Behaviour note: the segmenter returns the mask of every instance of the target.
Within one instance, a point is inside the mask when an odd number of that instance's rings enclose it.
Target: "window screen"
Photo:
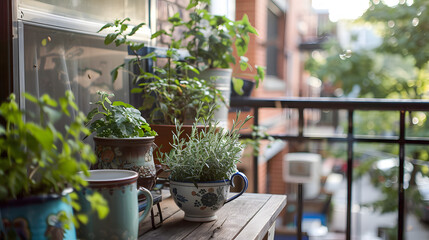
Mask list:
[[[110,71],[117,66],[123,63],[127,58],[127,52],[125,47],[105,46],[102,37],[88,35],[52,29],[29,25],[24,25],[24,67],[25,91],[37,96],[47,93],[56,99],[64,95],[65,90],[72,90],[82,111],[89,112],[89,102],[93,102],[97,96],[96,92],[99,90],[111,92],[115,92],[115,100],[128,101],[130,88],[128,80],[124,80],[124,75],[120,74],[114,84],[110,75]]]
[[[26,8],[46,13],[89,21],[111,22],[114,19],[120,19],[128,17],[136,24],[142,22],[149,22],[148,13],[149,4],[147,0],[20,0],[19,8]]]

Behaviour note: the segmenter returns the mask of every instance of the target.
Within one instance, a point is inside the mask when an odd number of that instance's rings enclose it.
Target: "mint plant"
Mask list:
[[[112,102],[109,98],[115,95],[99,91],[98,90],[99,100],[93,104],[97,106],[88,113],[86,125],[89,125],[90,132],[95,132],[97,137],[129,138],[140,137],[156,136],[157,134],[150,126],[142,116],[140,111],[129,104],[119,101]],[[94,119],[99,116],[101,118]]]

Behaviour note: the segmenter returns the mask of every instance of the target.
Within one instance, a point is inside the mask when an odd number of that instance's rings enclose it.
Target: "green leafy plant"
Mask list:
[[[208,81],[194,77],[190,77],[188,73],[190,71],[198,73],[196,69],[184,62],[180,61],[175,57],[176,53],[176,49],[168,49],[166,52],[169,60],[163,68],[155,67],[155,74],[145,75],[146,81],[139,84],[140,88],[134,88],[131,93],[141,93],[144,100],[143,104],[140,109],[150,112],[149,118],[151,123],[174,125],[176,120],[183,123],[187,123],[192,122],[197,114],[197,109],[199,109],[199,114],[205,117],[208,113],[209,105],[214,103],[217,99],[224,100],[220,91],[216,89],[213,82]],[[201,103],[203,104],[203,108],[198,108]]]
[[[135,108],[131,105],[120,101],[115,101],[112,103],[109,98],[115,95],[99,91],[98,90],[99,100],[93,104],[98,105],[90,111],[87,116],[87,125],[89,124],[89,128],[91,132],[95,132],[98,137],[130,138],[139,137],[156,136],[156,132],[151,129],[150,126],[141,115],[140,111]],[[97,120],[93,119],[98,116],[101,116]]]
[[[26,99],[37,106],[39,111],[38,120],[31,120],[29,115],[24,122],[25,113],[18,106],[15,95],[11,94],[8,102],[3,102],[0,107],[0,115],[3,119],[5,124],[0,126],[0,201],[6,201],[44,194],[61,194],[66,188],[74,188],[78,190],[87,184],[80,173],[89,176],[88,165],[94,162],[96,158],[91,147],[81,141],[81,135],[90,133],[88,129],[84,127],[85,115],[79,111],[71,91],[67,91],[64,96],[57,101],[51,98],[46,94],[38,98],[29,94],[25,94]],[[101,200],[99,195],[94,197],[99,200],[99,204],[92,204],[103,217],[107,214],[108,210],[106,203]],[[64,129],[59,129],[54,126],[63,117],[70,119],[71,123],[64,125]],[[78,209],[77,193],[70,193],[72,206]],[[85,216],[78,214],[78,219],[85,223]],[[69,219],[70,216],[61,216],[62,220]],[[71,110],[76,112],[75,116],[71,118]]]
[[[148,59],[157,62],[156,54],[152,52],[144,56],[140,56],[137,51],[145,45],[128,39],[133,36],[144,23],[133,27],[131,31],[127,31],[131,26],[127,23],[131,20],[127,18],[122,20],[117,20],[102,27],[99,31],[107,29],[113,29],[113,33],[108,34],[105,39],[105,44],[115,43],[117,47],[125,43],[133,53],[135,57],[129,61],[130,65],[128,68],[137,68],[139,72],[135,73],[130,71],[128,73],[133,77],[134,81],[140,87],[132,89],[132,93],[141,93],[144,100],[143,105],[138,108],[148,113],[148,121],[152,124],[174,124],[174,118],[182,122],[190,119],[194,119],[196,115],[196,108],[199,102],[210,104],[214,102],[218,99],[223,100],[221,92],[215,89],[214,83],[200,79],[194,76],[192,78],[189,73],[199,74],[198,70],[187,62],[180,60],[177,49],[179,45],[173,43],[165,52],[166,63],[161,67],[154,66],[154,73],[147,72],[141,64],[141,60]],[[117,78],[119,69],[125,70],[127,69],[123,63],[111,71],[113,81]],[[207,114],[208,106],[202,109],[201,114]]]
[[[128,29],[131,27],[127,22],[132,21],[128,18],[123,19],[117,19],[112,23],[108,23],[99,29],[98,33],[104,30],[109,29],[113,29],[113,32],[108,34],[107,35],[104,40],[104,44],[107,45],[114,43],[117,47],[123,45],[129,46],[130,50],[134,52],[135,58],[129,60],[129,66],[138,66],[139,68],[140,74],[144,74],[145,71],[143,69],[139,64],[142,59],[154,57],[154,54],[150,54],[142,58],[137,53],[137,51],[145,46],[145,44],[140,42],[136,42],[128,39],[131,37],[143,26],[145,25],[145,23],[141,23],[137,25],[132,27],[131,31]],[[114,68],[111,72],[112,79],[114,82],[117,78],[119,69],[125,69],[125,63],[124,63]]]
[[[173,25],[167,32],[164,28],[152,35],[152,38],[162,35],[168,36],[172,40],[172,45],[185,47],[191,56],[187,60],[201,71],[210,68],[230,68],[232,65],[239,64],[241,71],[248,69],[253,70],[253,68],[249,63],[248,58],[244,56],[247,52],[250,39],[250,34],[258,35],[257,31],[250,23],[246,13],[241,20],[233,21],[224,16],[212,15],[203,7],[211,1],[203,0],[191,1],[187,7],[187,10],[191,10],[189,21],[184,21],[178,12],[167,20]],[[265,69],[261,66],[255,66],[256,72],[253,77],[258,88],[259,82],[263,80],[265,76]],[[234,50],[233,46],[235,46],[237,57],[240,59],[237,61],[234,55]],[[177,40],[174,36],[181,36]],[[183,34],[178,34],[178,32],[183,32]],[[236,81],[242,80],[238,78]]]
[[[239,117],[238,114],[229,131],[225,129],[218,127],[218,123],[212,124],[213,111],[211,107],[209,117],[203,118],[198,116],[192,128],[191,134],[185,138],[181,138],[182,131],[181,129],[182,125],[176,121],[176,133],[173,134],[172,150],[161,158],[161,163],[167,166],[171,173],[170,178],[175,181],[202,182],[229,179],[231,175],[237,171],[236,165],[240,160],[242,151],[244,147],[239,138],[240,136],[239,131],[247,121],[251,119],[249,115],[244,121],[238,121]],[[202,122],[202,127],[198,124]]]

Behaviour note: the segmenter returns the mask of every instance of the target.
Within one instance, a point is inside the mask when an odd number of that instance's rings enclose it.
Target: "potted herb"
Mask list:
[[[149,112],[147,119],[150,124],[163,124],[174,125],[174,119],[178,119],[183,122],[194,119],[196,115],[196,109],[201,101],[207,105],[213,103],[216,99],[221,97],[220,92],[214,89],[214,85],[205,80],[201,80],[196,77],[191,77],[190,71],[199,74],[199,70],[181,59],[180,59],[178,51],[180,44],[173,42],[169,48],[161,51],[150,51],[142,53],[141,49],[144,47],[144,43],[137,42],[129,39],[145,24],[142,23],[129,29],[131,26],[127,23],[131,20],[127,18],[122,20],[116,20],[112,23],[108,23],[102,27],[99,31],[109,30],[114,31],[106,36],[104,41],[106,45],[114,43],[117,47],[124,44],[129,47],[129,52],[135,57],[129,60],[129,66],[120,65],[111,71],[112,80],[115,81],[119,73],[120,69],[127,71],[132,77],[138,88],[132,89],[132,93],[141,93],[143,100],[142,106],[138,106],[140,110]],[[145,59],[150,59],[156,63],[159,57],[168,60],[161,66],[153,66],[153,69],[145,69],[141,61]],[[137,68],[137,73],[128,70],[128,69]],[[208,106],[201,114],[207,113]],[[153,38],[157,37],[154,33]]]
[[[71,92],[66,92],[65,96],[56,101],[47,95],[37,98],[29,94],[25,94],[26,99],[37,107],[39,112],[38,120],[30,120],[33,111],[22,112],[18,105],[13,94],[9,96],[9,101],[1,104],[0,109],[0,114],[5,124],[0,126],[0,215],[2,219],[0,238],[11,239],[42,239],[46,238],[59,239],[76,239],[75,225],[80,221],[85,223],[87,219],[85,215],[77,214],[74,218],[72,206],[78,209],[77,193],[72,192],[73,188],[78,190],[87,184],[78,172],[88,176],[88,165],[96,160],[90,146],[80,141],[82,134],[88,134],[89,130],[84,127],[85,115],[79,112]],[[99,195],[93,195],[91,202],[98,202],[97,206],[93,204],[101,215],[107,215],[108,207],[103,202],[103,198]],[[63,125],[63,130],[54,126],[60,119],[69,120],[70,124]],[[71,118],[71,110],[76,112],[75,116]]]
[[[91,166],[94,169],[120,169],[136,171],[139,175],[137,182],[138,186],[151,190],[155,183],[156,177],[156,172],[155,165],[153,160],[154,140],[157,134],[141,115],[140,111],[129,104],[119,101],[112,102],[109,98],[114,96],[114,94],[98,91],[99,99],[96,103],[92,103],[96,106],[88,113],[87,118],[90,131],[95,134],[94,139],[97,162]]]
[[[186,63],[180,62],[176,60],[172,60],[177,67],[173,69],[169,66],[165,69],[156,69],[156,73],[153,77],[154,80],[147,81],[139,84],[140,87],[133,89],[132,93],[141,93],[144,100],[141,109],[150,113],[149,118],[152,123],[152,127],[157,131],[160,136],[155,143],[160,147],[159,151],[162,153],[168,152],[171,148],[172,137],[175,130],[175,120],[184,123],[182,130],[187,134],[191,132],[192,124],[198,111],[200,115],[207,116],[209,105],[215,103],[217,98],[223,99],[220,91],[216,90],[212,83],[195,77],[190,77],[186,75]],[[170,49],[166,51],[168,55],[175,50]],[[182,71],[182,74],[177,73],[178,69]]]
[[[200,115],[206,116],[208,113],[209,105],[213,104],[218,98],[222,99],[220,91],[216,90],[214,84],[205,80],[190,76],[189,72],[198,73],[198,70],[178,58],[177,49],[170,48],[165,51],[165,56],[168,60],[166,64],[162,67],[154,67],[155,74],[148,73],[138,77],[145,80],[139,84],[139,88],[132,89],[131,93],[140,93],[144,101],[140,109],[149,112],[149,121],[154,124],[174,125],[176,120],[186,124],[192,124],[197,114],[197,108]]]
[[[102,27],[99,31],[108,30],[113,30],[105,37],[105,44],[128,45],[130,54],[135,56],[129,61],[130,66],[126,67],[124,63],[112,70],[111,74],[114,81],[120,69],[124,70],[132,68],[138,68],[137,73],[129,72],[138,87],[132,89],[132,93],[140,95],[143,100],[142,105],[138,107],[145,115],[152,128],[158,133],[159,137],[154,140],[162,152],[169,152],[172,133],[175,129],[174,123],[175,119],[186,124],[191,124],[196,115],[197,109],[202,102],[204,106],[200,111],[200,115],[207,115],[209,105],[219,100],[224,101],[221,92],[215,88],[214,84],[208,81],[195,76],[200,73],[196,68],[181,59],[177,49],[181,45],[177,42],[172,42],[169,48],[157,53],[153,52],[141,53],[141,49],[145,44],[129,40],[138,30],[143,24],[132,27],[127,23],[131,20],[127,18],[122,20],[117,20]],[[154,66],[151,72],[142,65],[142,59],[150,59],[154,62],[161,62],[161,58],[167,61],[160,66]],[[190,72],[195,73],[192,77]],[[184,129],[191,129],[185,126]],[[153,35],[154,39],[158,36]]]
[[[202,73],[200,77],[208,80],[212,77],[220,77],[216,80],[221,82],[223,75],[227,81],[225,84],[230,84],[231,80],[231,66],[239,64],[241,71],[249,69],[253,72],[253,67],[249,64],[248,59],[245,55],[248,49],[251,34],[258,35],[257,31],[250,23],[246,13],[241,20],[230,20],[225,16],[213,15],[206,10],[205,5],[210,4],[210,0],[196,0],[190,2],[186,9],[191,11],[189,21],[184,21],[178,12],[167,20],[173,25],[169,31],[161,30],[154,34],[154,36],[162,35],[166,35],[173,39],[172,41],[185,44],[184,46],[192,57],[188,59]],[[257,87],[264,78],[265,74],[264,68],[260,66],[255,66],[256,72],[253,76]],[[235,79],[234,85],[239,84],[241,79]],[[174,39],[174,36],[183,36],[178,39]],[[177,34],[176,30],[184,33],[182,34]],[[226,70],[230,73],[221,73]],[[237,61],[235,56],[239,57]],[[234,53],[234,45],[236,50]],[[247,77],[251,75],[246,74]]]
[[[214,15],[208,12],[205,8],[210,2],[210,0],[193,0],[188,4],[187,8],[190,12],[189,20],[185,20],[177,13],[168,19],[172,27],[169,29],[162,29],[152,35],[155,37],[164,35],[171,39],[171,43],[177,48],[186,49],[190,56],[186,59],[188,63],[198,69],[200,73],[198,77],[214,83],[217,89],[221,90],[226,105],[219,104],[219,108],[215,113],[215,118],[218,119],[223,127],[227,127],[228,123],[228,107],[231,91],[231,85],[236,92],[242,92],[243,80],[239,78],[232,78],[232,66],[236,65],[240,66],[241,71],[249,70],[255,72],[252,74],[257,88],[264,77],[264,68],[260,66],[253,67],[249,64],[248,59],[245,55],[248,49],[251,34],[257,35],[257,31],[252,27],[246,14],[241,20],[233,21],[224,16]],[[249,73],[244,75],[248,77]]]
[[[181,124],[176,123],[177,130],[173,137],[172,150],[161,159],[161,163],[168,167],[170,174],[170,191],[176,203],[185,213],[185,220],[202,222],[216,220],[215,212],[226,203],[236,198],[246,191],[248,182],[245,175],[237,171],[236,165],[240,160],[241,154],[244,146],[239,139],[239,131],[250,118],[249,116],[242,122],[238,121],[238,115],[229,131],[218,127],[218,123],[212,124],[213,111],[207,118],[197,118],[193,126],[191,134],[185,138],[181,138],[182,131]],[[228,200],[227,197],[232,181],[235,176],[240,176],[245,182],[244,187],[241,192]],[[203,126],[203,130],[198,130],[198,122],[202,122]]]

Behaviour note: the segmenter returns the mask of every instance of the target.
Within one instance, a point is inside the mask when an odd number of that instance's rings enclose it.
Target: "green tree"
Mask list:
[[[399,5],[389,6],[379,0],[371,0],[369,8],[357,22],[371,23],[382,38],[382,44],[375,49],[355,51],[345,50],[335,41],[325,44],[324,48],[325,60],[321,61],[312,57],[307,62],[306,67],[314,76],[318,77],[326,83],[331,83],[342,88],[346,95],[352,92],[354,88],[358,87],[360,91],[358,97],[395,98],[423,99],[428,98],[429,84],[429,71],[428,67],[429,57],[429,6],[428,0],[400,1]]]
[[[371,0],[369,8],[357,22],[372,24],[382,38],[382,44],[375,49],[354,51],[344,49],[338,42],[334,41],[325,44],[319,54],[313,54],[306,63],[306,69],[314,76],[322,80],[324,84],[330,84],[342,89],[345,96],[354,93],[356,97],[390,98],[407,99],[429,99],[429,81],[429,0],[400,1],[397,6],[389,6],[379,0]],[[377,135],[385,135],[387,131],[395,134],[395,121],[398,121],[398,116],[387,112],[379,113],[366,113],[362,114],[357,112],[355,124],[356,132],[360,131]],[[398,167],[393,167],[390,171],[382,172],[375,172],[373,184],[383,193],[383,198],[371,204],[373,208],[383,213],[397,210],[397,205],[390,201],[397,196],[397,184],[390,184],[398,177]],[[419,161],[413,161],[413,168],[410,173],[409,186],[406,190],[406,196],[410,203],[410,210],[418,208],[421,198],[416,186],[416,176],[420,174],[428,177],[429,169],[426,165],[414,164]],[[429,136],[429,123],[427,113],[417,113],[413,112],[407,114],[407,135],[415,137],[419,136]],[[414,159],[429,161],[429,154],[425,147],[419,146],[408,146],[406,155]],[[374,162],[381,159],[369,159],[356,169],[356,173],[367,173],[372,167]],[[385,147],[383,151],[394,154],[397,149]],[[358,119],[367,119],[362,122]]]
[[[421,89],[422,85],[429,86],[423,79],[423,74],[420,78],[417,69],[414,65],[414,61],[411,56],[405,57],[396,54],[388,53],[384,53],[372,50],[362,50],[354,52],[350,50],[344,50],[337,41],[333,40],[324,44],[322,54],[326,56],[322,59],[311,57],[306,63],[306,69],[315,76],[322,80],[326,84],[330,84],[341,87],[345,95],[349,95],[357,88],[359,91],[356,97],[379,98],[422,98],[427,88]]]
[[[379,0],[370,0],[370,6],[362,17],[362,20],[377,24],[383,37],[383,42],[378,51],[399,54],[405,57],[412,55],[415,60],[415,66],[420,69],[423,69],[427,64],[429,60],[429,2],[426,0],[402,1],[396,6],[389,6]]]

